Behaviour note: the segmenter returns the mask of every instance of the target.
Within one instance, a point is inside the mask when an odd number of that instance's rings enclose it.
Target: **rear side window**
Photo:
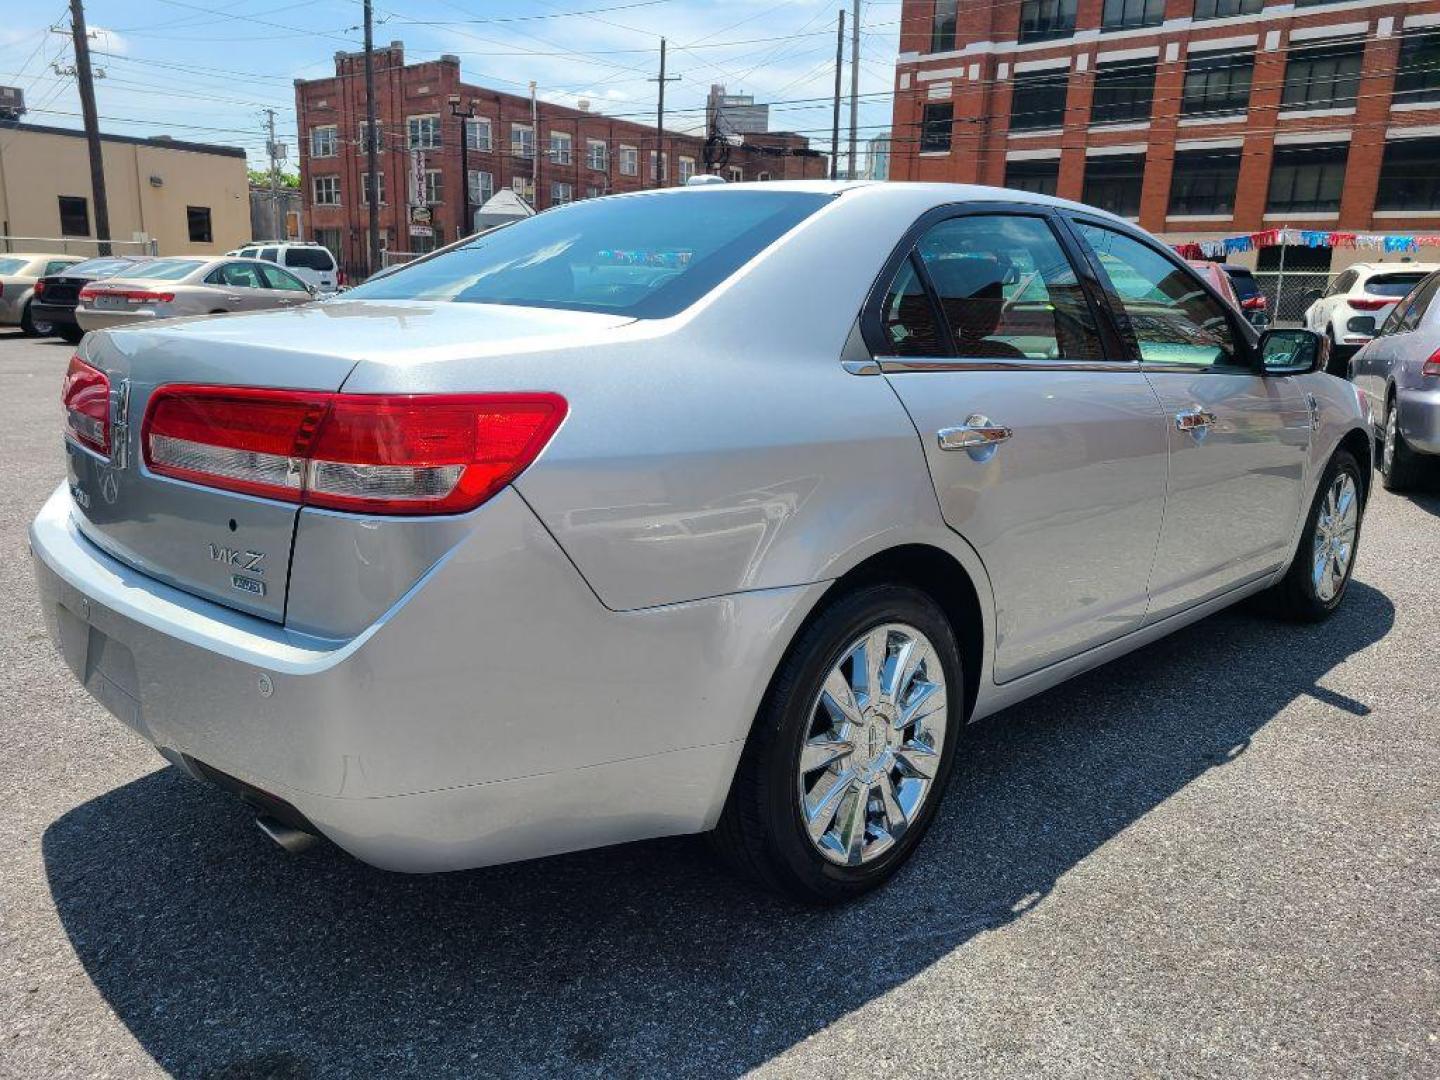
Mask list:
[[[334,271],[335,266],[334,262],[328,250],[321,248],[288,248],[285,253],[284,265],[292,267],[297,267],[326,272]]]
[[[559,207],[479,237],[464,246],[358,288],[347,294],[353,299],[405,299],[533,306],[608,313],[639,318],[665,318],[687,308],[800,222],[828,203],[833,196],[805,192],[734,189],[680,189],[667,192],[581,202]]]
[[[260,276],[261,267],[254,264],[240,263],[228,263],[210,275],[210,282],[234,288],[243,288],[260,289],[265,287]]]
[[[1072,265],[1048,223],[1039,217],[984,215],[951,219],[937,224],[920,239],[916,251],[922,260],[959,355],[966,358],[1091,360],[1102,356],[1097,326]]]
[[[899,357],[944,355],[945,350],[934,307],[917,273],[912,259],[907,258],[900,268],[885,297],[881,315],[886,344],[885,354]]]
[[[273,262],[278,262],[278,248],[272,247],[268,247],[260,250],[259,254],[259,258]]]
[[[253,258],[257,257],[257,248],[250,247],[248,248],[242,249],[237,253],[240,257],[249,258]]]
[[[1364,291],[1377,296],[1403,297],[1419,282],[1425,278],[1425,272],[1396,272],[1373,275],[1364,282]]]
[[[1177,265],[1151,247],[1119,232],[1077,221],[1078,229],[1107,275],[1129,329],[1139,347],[1142,360],[1148,363],[1218,366],[1234,366],[1243,364],[1225,308],[1206,290],[1191,269]]]
[[[1440,275],[1435,275],[1417,290],[1400,321],[1397,332],[1404,333],[1412,331],[1418,327],[1433,299],[1440,284]]]

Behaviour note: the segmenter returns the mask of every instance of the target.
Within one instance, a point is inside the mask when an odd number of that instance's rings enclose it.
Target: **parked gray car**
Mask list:
[[[51,637],[85,687],[179,768],[242,795],[287,846],[318,832],[367,862],[405,872],[469,867],[669,834],[708,832],[734,865],[766,884],[818,903],[844,900],[880,883],[915,850],[951,777],[962,727],[1258,592],[1291,617],[1322,619],[1342,602],[1353,565],[1370,469],[1371,439],[1353,386],[1324,373],[1324,342],[1306,330],[1256,332],[1167,247],[1121,219],[1076,204],[979,186],[805,182],[679,188],[585,201],[543,213],[318,306],[89,334],[64,385],[69,473],[30,529],[40,596]]]
[[[1381,450],[1378,465],[1385,488],[1401,492],[1424,480],[1426,472],[1440,476],[1440,306],[1433,303],[1440,284],[1440,271],[1424,277],[1393,309],[1373,339],[1351,359],[1350,375],[1362,396]]]
[[[176,258],[149,261],[114,277],[86,284],[79,292],[75,318],[80,328],[86,331],[145,323],[184,316],[224,314],[290,307],[310,303],[317,295],[313,288],[288,271],[262,260],[242,258]]]

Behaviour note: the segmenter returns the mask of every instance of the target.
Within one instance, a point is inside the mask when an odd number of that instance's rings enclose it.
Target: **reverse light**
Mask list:
[[[1420,375],[1427,377],[1440,377],[1440,349],[1437,349],[1422,365]]]
[[[145,462],[154,473],[208,486],[311,506],[376,514],[449,514],[465,512],[482,504],[536,460],[569,409],[563,397],[552,393],[500,393],[437,395],[372,395],[179,385],[159,387],[152,396],[141,431]]]
[[[66,437],[85,447],[107,457],[110,453],[110,385],[108,377],[101,371],[85,362],[78,356],[72,356],[62,384],[62,402],[66,417]]]
[[[1356,310],[1365,311],[1377,311],[1387,306],[1395,304],[1399,298],[1381,299],[1360,298],[1347,300],[1348,305]]]

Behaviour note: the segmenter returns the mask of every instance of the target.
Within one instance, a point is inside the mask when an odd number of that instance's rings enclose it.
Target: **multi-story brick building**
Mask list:
[[[1440,1],[1425,0],[905,0],[895,96],[891,178],[977,182],[1056,194],[1111,209],[1176,242],[1286,227],[1349,232],[1428,233],[1440,231]],[[1292,262],[1332,271],[1360,256],[1353,250],[1269,248],[1259,253],[1262,269],[1286,250]]]
[[[373,52],[382,246],[398,251],[425,251],[465,234],[465,192],[462,188],[462,136],[471,213],[501,187],[511,187],[539,210],[578,199],[683,182],[695,173],[708,171],[705,138],[666,130],[658,140],[655,126],[544,102],[519,95],[462,82],[458,57],[406,65],[401,41]],[[336,53],[334,77],[295,81],[305,235],[329,246],[352,275],[365,273],[369,190],[365,139],[366,107],[363,53]],[[788,133],[749,133],[712,150],[710,169],[733,181],[825,177],[829,162],[801,136]],[[474,110],[473,120],[452,115],[451,101],[458,98],[461,111]]]

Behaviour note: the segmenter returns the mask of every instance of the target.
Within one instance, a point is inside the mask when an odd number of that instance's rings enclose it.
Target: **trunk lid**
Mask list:
[[[66,441],[69,476],[80,531],[110,555],[159,580],[222,604],[275,622],[284,622],[299,507],[290,503],[206,487],[152,473],[143,465],[142,426],[150,399],[157,386],[179,383],[337,392],[360,360],[378,360],[401,366],[534,348],[546,340],[631,320],[578,313],[454,304],[330,301],[294,310],[168,321],[155,326],[89,334],[81,358],[105,373],[111,382],[112,453],[109,459]]]

